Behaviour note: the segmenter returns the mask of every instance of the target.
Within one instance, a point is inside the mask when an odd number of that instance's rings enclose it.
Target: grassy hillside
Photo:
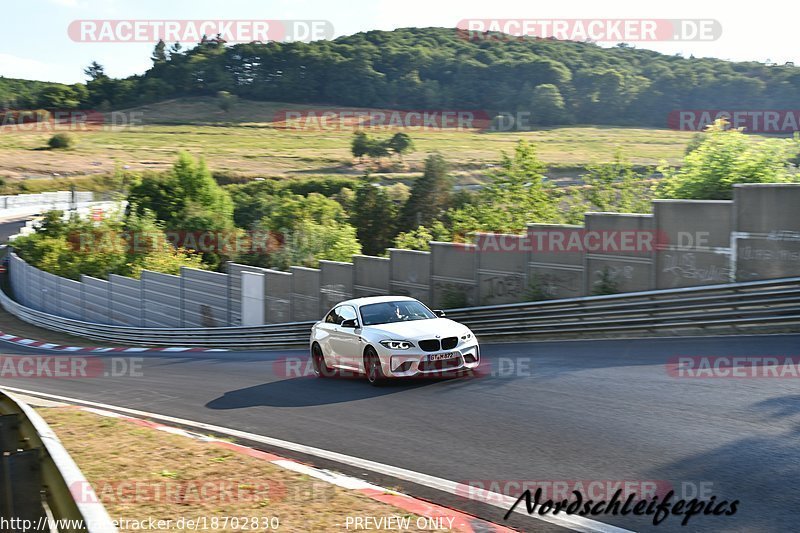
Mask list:
[[[167,101],[123,111],[137,113],[144,125],[113,130],[97,129],[73,132],[79,142],[75,149],[63,151],[43,149],[52,132],[22,132],[0,127],[0,177],[10,180],[107,173],[118,163],[136,170],[167,168],[181,149],[204,156],[213,170],[252,176],[347,175],[358,176],[369,170],[388,179],[402,179],[419,171],[426,153],[439,150],[451,162],[460,182],[465,184],[480,181],[487,167],[498,162],[502,151],[510,151],[517,139],[527,139],[534,142],[543,160],[565,173],[589,163],[609,160],[618,146],[633,163],[651,165],[663,160],[677,163],[692,133],[657,129],[585,126],[546,128],[529,132],[496,132],[447,130],[435,131],[405,130],[413,139],[417,151],[405,157],[403,163],[387,159],[379,165],[354,163],[349,151],[353,129],[301,130],[286,127],[285,123],[273,122],[276,111],[306,109],[310,106],[240,100],[228,113],[222,112],[213,98],[191,98]],[[395,130],[368,130],[372,135],[389,137]]]

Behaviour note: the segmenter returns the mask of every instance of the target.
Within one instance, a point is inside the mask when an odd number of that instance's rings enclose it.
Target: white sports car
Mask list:
[[[432,311],[422,303],[412,298],[397,296],[382,296],[361,298],[344,301],[335,306],[324,318],[312,327],[310,346],[314,372],[319,377],[332,376],[338,371],[348,371],[366,375],[370,383],[377,385],[389,378],[398,377],[432,376],[454,374],[478,367],[480,360],[479,345],[475,336],[466,326],[445,318],[442,311]]]

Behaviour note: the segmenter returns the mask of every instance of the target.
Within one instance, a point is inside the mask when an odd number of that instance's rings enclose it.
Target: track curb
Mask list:
[[[129,353],[158,351],[163,352],[227,352],[227,349],[220,349],[193,347],[89,347],[60,345],[48,342],[40,341],[33,339],[20,337],[6,332],[0,331],[0,340],[20,346],[63,352],[96,353],[114,353],[125,352]]]
[[[66,405],[67,408],[80,410],[102,416],[118,419],[141,426],[205,442],[258,459],[267,461],[281,468],[312,477],[339,487],[357,492],[371,499],[429,519],[440,520],[446,519],[450,531],[458,531],[466,533],[515,533],[517,530],[478,518],[472,515],[364,481],[360,479],[329,470],[320,469],[304,463],[275,454],[171,426],[102,409],[76,405]]]

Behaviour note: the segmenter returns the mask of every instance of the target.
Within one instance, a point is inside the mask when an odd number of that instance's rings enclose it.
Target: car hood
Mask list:
[[[445,318],[430,319],[400,322],[370,326],[363,328],[371,333],[382,335],[387,339],[401,340],[406,339],[411,340],[433,338],[437,335],[443,337],[460,335],[467,329],[466,326]]]

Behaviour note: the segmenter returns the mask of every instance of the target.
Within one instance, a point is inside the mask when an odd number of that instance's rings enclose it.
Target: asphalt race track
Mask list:
[[[482,355],[493,367],[481,377],[396,384],[376,389],[359,379],[296,377],[284,358],[305,357],[302,351],[202,353],[141,353],[142,376],[99,377],[88,379],[1,379],[0,384],[169,415],[224,426],[356,456],[452,480],[654,480],[677,489],[696,486],[721,499],[740,500],[739,510],[733,517],[695,516],[684,529],[676,516],[654,527],[650,518],[601,516],[593,519],[637,531],[783,531],[795,529],[800,473],[800,391],[797,379],[689,379],[670,376],[664,364],[675,355],[797,355],[800,335],[760,336],[553,342],[485,345]],[[359,473],[364,478],[385,482],[422,496],[500,521],[502,511],[427,489]],[[558,528],[522,515],[510,523],[526,530],[553,530]],[[4,345],[2,353],[38,353],[35,349]],[[109,369],[111,355],[98,356]]]
[[[0,244],[5,243],[10,235],[16,235],[30,217],[17,217],[13,220],[4,220],[0,221]]]

